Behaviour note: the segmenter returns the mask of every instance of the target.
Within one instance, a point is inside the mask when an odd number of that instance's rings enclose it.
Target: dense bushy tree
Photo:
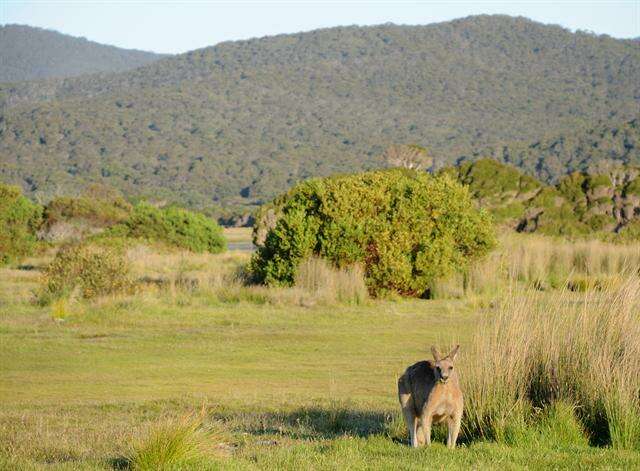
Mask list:
[[[309,180],[296,186],[285,195],[260,210],[254,231],[267,233],[252,261],[252,269],[259,280],[269,284],[290,284],[294,281],[298,265],[306,258],[313,255],[325,258],[338,267],[359,263],[364,266],[367,286],[372,294],[395,292],[405,295],[418,296],[425,294],[435,279],[455,271],[464,270],[475,259],[485,254],[495,243],[490,217],[482,210],[477,210],[465,188],[447,176],[435,177],[422,172],[395,169],[351,175]]]
[[[18,187],[0,184],[0,264],[7,263],[31,254],[36,246],[36,232],[41,222],[42,208],[24,197]]]
[[[80,295],[86,298],[118,293],[130,289],[133,283],[131,274],[130,263],[125,251],[122,247],[102,246],[98,244],[75,243],[62,246],[53,259],[44,269],[43,278],[43,288],[39,295],[39,301],[44,304],[55,299],[69,295],[75,290],[78,290]]]

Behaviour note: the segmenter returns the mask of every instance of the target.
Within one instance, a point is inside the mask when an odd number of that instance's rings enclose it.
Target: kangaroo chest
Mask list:
[[[426,407],[426,412],[432,416],[435,423],[448,417],[454,415],[456,408],[457,397],[453,390],[445,385],[436,385],[430,392],[425,405]]]

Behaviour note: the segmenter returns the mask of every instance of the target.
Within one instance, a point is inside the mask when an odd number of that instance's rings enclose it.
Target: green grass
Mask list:
[[[247,302],[241,297],[227,303],[205,292],[142,293],[133,297],[71,302],[54,319],[52,307],[40,307],[27,301],[38,275],[35,271],[3,269],[0,280],[0,469],[106,469],[135,467],[134,456],[157,456],[176,430],[161,426],[202,410],[202,422],[193,430],[208,446],[188,448],[187,459],[172,462],[180,469],[382,469],[423,469],[426,463],[435,468],[608,468],[629,469],[640,466],[640,453],[591,447],[577,437],[574,428],[554,430],[542,420],[538,434],[508,445],[485,442],[465,443],[451,452],[442,445],[443,430],[437,432],[435,447],[413,451],[406,446],[396,395],[396,378],[408,364],[427,357],[430,344],[460,342],[464,347],[483,313],[480,306],[464,300],[435,300],[371,301],[363,305],[307,307]],[[558,442],[547,437],[570,436]]]

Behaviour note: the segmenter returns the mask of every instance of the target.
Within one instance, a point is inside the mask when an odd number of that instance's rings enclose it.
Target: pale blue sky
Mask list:
[[[40,1],[0,0],[0,24],[15,23],[43,27],[107,44],[166,53],[182,52],[226,41],[284,33],[290,33],[340,25],[366,25],[390,22],[401,24],[425,24],[449,20],[475,14],[504,14],[527,17],[544,23],[559,24],[573,30],[580,29],[621,38],[640,37],[640,0],[612,1],[448,1],[324,1],[197,1],[126,1],[56,0]]]

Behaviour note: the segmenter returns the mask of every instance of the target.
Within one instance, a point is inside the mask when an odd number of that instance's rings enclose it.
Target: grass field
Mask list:
[[[538,440],[528,437],[514,442],[464,441],[455,451],[447,450],[440,442],[431,448],[415,450],[406,447],[396,396],[396,380],[408,364],[428,357],[429,346],[462,343],[461,358],[482,320],[494,314],[494,300],[486,296],[469,296],[459,299],[366,301],[354,304],[326,302],[293,290],[278,292],[263,289],[226,288],[224,279],[214,289],[181,289],[172,283],[133,294],[90,301],[74,300],[42,307],[31,301],[45,257],[0,270],[0,467],[7,469],[154,469],[144,462],[144,452],[155,444],[166,451],[165,436],[186,423],[185,431],[172,442],[194,446],[193,457],[177,462],[175,469],[417,469],[432,468],[566,469],[587,468],[630,469],[640,467],[640,451],[589,446],[587,440],[557,440],[558,434],[540,432]],[[249,255],[240,253],[215,256],[157,255],[138,248],[139,272],[153,279],[170,276],[173,269],[199,277],[242,263]]]

